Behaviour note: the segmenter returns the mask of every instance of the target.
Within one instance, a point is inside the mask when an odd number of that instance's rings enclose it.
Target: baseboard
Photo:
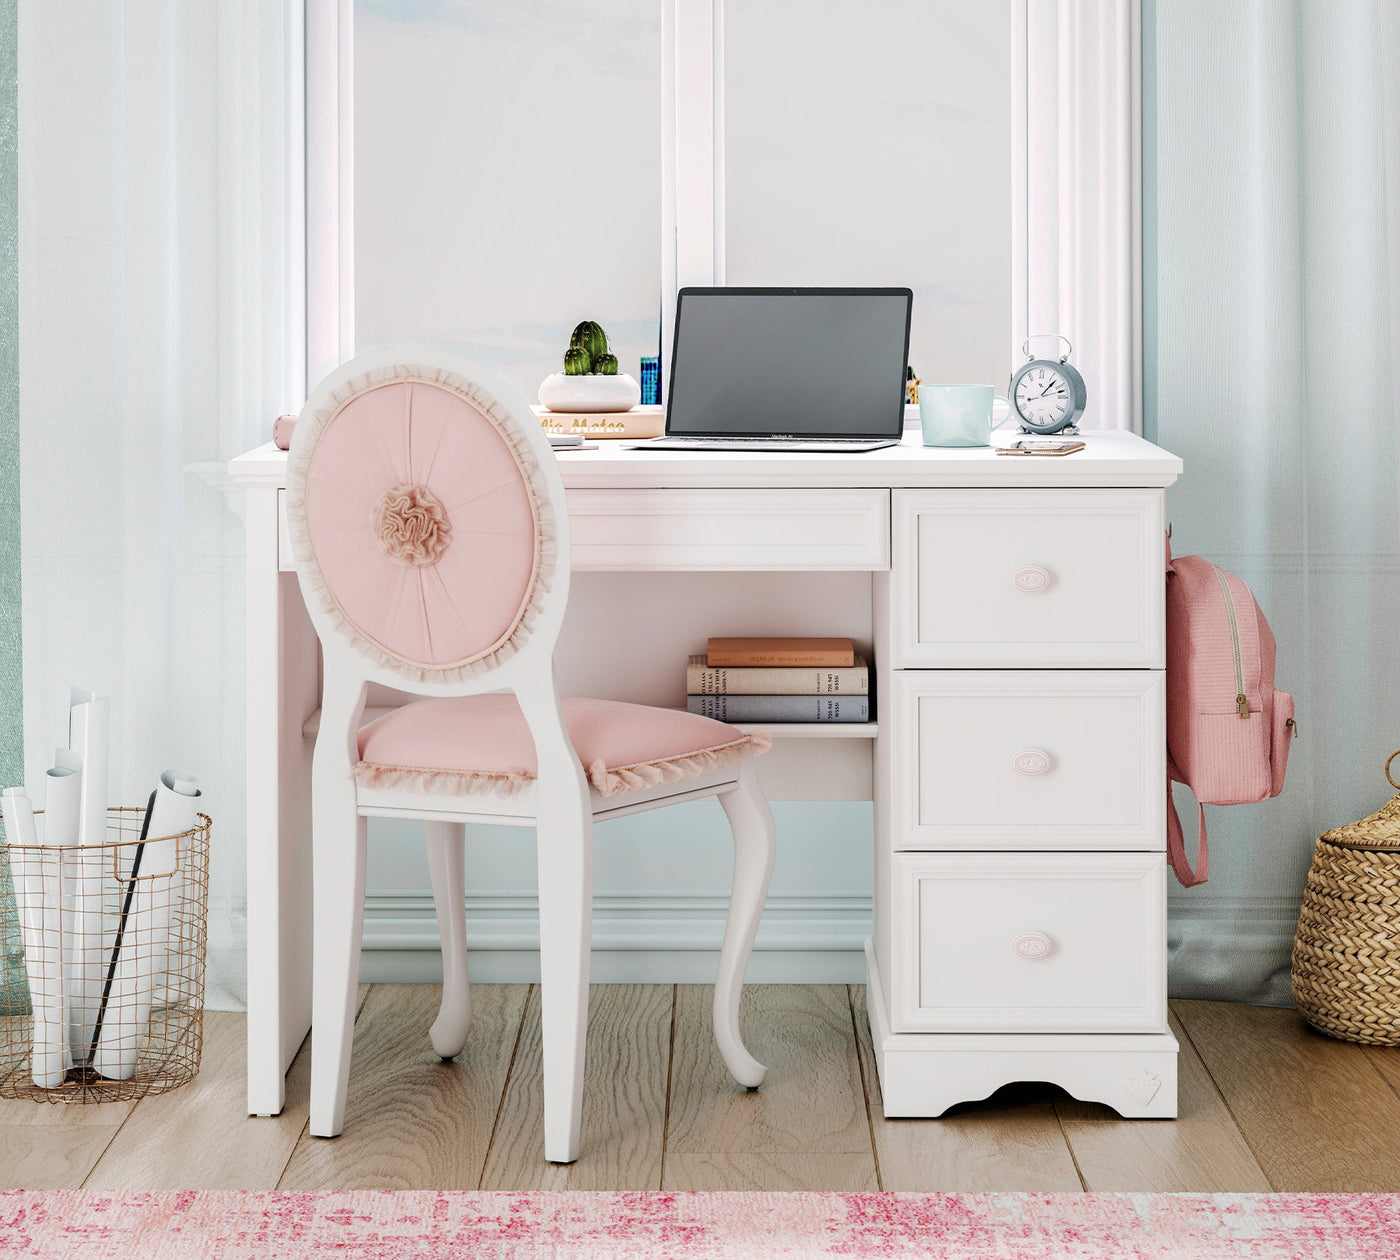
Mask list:
[[[1288,968],[1298,909],[1297,900],[1280,896],[1222,897],[1185,893],[1169,900],[1169,988],[1172,996],[1239,1000],[1270,1005],[1292,1005]],[[702,983],[714,977],[728,894],[709,890],[696,892],[610,892],[594,897],[592,974],[599,983]],[[871,900],[867,895],[824,892],[770,896],[747,978],[754,983],[860,983],[864,978],[864,941],[872,932]],[[362,977],[369,982],[434,982],[442,978],[436,922],[428,890],[367,894]],[[533,892],[506,891],[468,896],[466,910],[472,976],[483,982],[518,982],[538,979],[538,908]]]
[[[654,893],[638,891],[599,894],[594,898],[592,978],[607,983],[700,983],[713,981],[729,894],[711,891]],[[864,977],[863,942],[872,932],[872,905],[870,895],[824,892],[769,896],[747,977],[754,983],[859,983]],[[367,894],[361,978],[369,982],[430,982],[442,979],[436,922],[430,891]],[[471,976],[483,982],[514,982],[538,980],[538,904],[532,891],[468,895],[466,909]]]
[[[1172,997],[1242,1001],[1260,1005],[1293,1006],[1289,971],[1293,939],[1299,912],[1299,898],[1279,896],[1214,897],[1204,892],[1183,892],[1168,899],[1168,948],[1169,992]]]

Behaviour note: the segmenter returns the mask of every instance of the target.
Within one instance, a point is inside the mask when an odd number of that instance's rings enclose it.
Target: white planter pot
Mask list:
[[[639,404],[641,395],[640,387],[635,378],[628,374],[570,376],[563,373],[553,373],[540,384],[538,396],[540,404],[552,412],[594,413],[627,411]]]

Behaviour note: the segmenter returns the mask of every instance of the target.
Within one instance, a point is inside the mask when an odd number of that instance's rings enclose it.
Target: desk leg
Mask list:
[[[274,489],[249,490],[246,508],[247,578],[247,843],[248,1005],[247,1028],[248,1112],[255,1115],[277,1115],[285,1103],[285,1073],[310,1028],[311,990],[310,746],[302,735],[302,724],[318,703],[320,686],[318,647],[293,574],[279,572],[279,492]]]

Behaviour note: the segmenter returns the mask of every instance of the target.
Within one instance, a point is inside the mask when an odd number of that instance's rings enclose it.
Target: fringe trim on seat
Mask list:
[[[354,766],[352,773],[358,784],[369,789],[405,788],[441,795],[492,794],[502,796],[513,795],[537,778],[533,772],[519,771],[484,772],[390,765],[360,761]]]
[[[629,791],[641,791],[664,782],[680,782],[695,778],[714,770],[767,752],[771,745],[771,736],[762,730],[744,734],[730,743],[664,759],[609,769],[600,758],[587,768],[587,777],[594,790],[606,797]],[[352,770],[357,783],[369,789],[405,788],[441,795],[493,794],[503,796],[515,794],[537,778],[533,772],[519,771],[480,772],[390,765],[360,761]]]
[[[642,791],[663,782],[678,782],[697,777],[716,769],[765,753],[771,747],[771,737],[766,731],[744,734],[734,742],[671,758],[609,769],[600,758],[587,768],[587,776],[593,787],[604,797],[627,791]]]

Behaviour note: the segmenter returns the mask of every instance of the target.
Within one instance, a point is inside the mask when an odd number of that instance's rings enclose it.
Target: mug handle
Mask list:
[[[1011,420],[1015,414],[1015,412],[1008,398],[1003,396],[994,394],[994,407],[996,402],[1001,402],[1006,404],[1007,408],[1007,415],[1001,420],[996,422],[991,425],[991,431],[996,431]]]

